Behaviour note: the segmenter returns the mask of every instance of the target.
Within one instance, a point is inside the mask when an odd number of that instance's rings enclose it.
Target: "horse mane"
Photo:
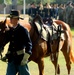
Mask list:
[[[40,15],[36,15],[36,16],[33,20],[33,22],[38,21],[42,24],[44,24],[43,21],[43,20]]]

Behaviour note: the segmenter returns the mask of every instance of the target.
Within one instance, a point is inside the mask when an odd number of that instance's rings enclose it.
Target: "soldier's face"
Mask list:
[[[19,19],[17,18],[10,18],[10,21],[13,26],[17,25]]]

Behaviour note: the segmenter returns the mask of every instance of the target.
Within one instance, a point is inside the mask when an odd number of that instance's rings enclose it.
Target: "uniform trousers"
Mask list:
[[[20,65],[14,64],[14,62],[10,62],[10,64],[8,61],[7,71],[6,75],[17,75],[15,74],[19,73],[19,75],[30,75],[29,69],[27,64],[23,65],[24,66]]]

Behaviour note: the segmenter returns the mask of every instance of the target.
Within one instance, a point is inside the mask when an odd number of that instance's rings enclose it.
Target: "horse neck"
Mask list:
[[[31,28],[29,32],[30,34],[31,39],[34,47],[38,42],[39,41],[41,40],[40,35],[39,33],[38,35],[38,32],[36,28],[33,24],[31,24]]]

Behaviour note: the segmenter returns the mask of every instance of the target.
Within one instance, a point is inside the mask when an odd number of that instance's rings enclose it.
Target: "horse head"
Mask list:
[[[0,24],[0,33],[4,33],[5,32],[6,24],[5,26],[6,20],[5,18],[5,21],[1,21]]]
[[[5,31],[6,27],[6,18],[4,21],[0,21],[0,56],[1,54],[1,53],[3,50],[4,39],[5,33],[6,29]]]

